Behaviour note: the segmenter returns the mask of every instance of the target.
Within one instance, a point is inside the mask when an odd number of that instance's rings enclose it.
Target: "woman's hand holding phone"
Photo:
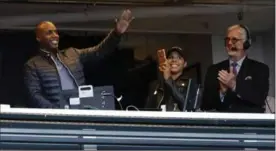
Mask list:
[[[165,63],[167,59],[166,60],[166,56],[165,49],[161,49],[157,51],[158,58],[159,64],[160,65]]]
[[[158,58],[159,64],[159,69],[162,73],[163,71],[163,76],[166,81],[171,75],[170,68],[170,67],[166,58],[166,56],[165,49],[161,49],[157,51]]]

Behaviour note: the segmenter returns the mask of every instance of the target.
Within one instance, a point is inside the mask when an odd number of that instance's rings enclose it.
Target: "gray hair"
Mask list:
[[[243,42],[247,40],[247,32],[243,27],[238,24],[234,25],[233,25],[229,27],[228,26],[227,33],[228,33],[233,30],[238,29],[239,29],[243,40]]]

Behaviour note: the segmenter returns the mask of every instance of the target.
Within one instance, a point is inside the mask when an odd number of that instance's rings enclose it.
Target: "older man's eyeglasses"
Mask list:
[[[233,44],[238,43],[236,42],[243,40],[241,39],[228,37],[225,37],[224,40],[227,44],[230,40]]]

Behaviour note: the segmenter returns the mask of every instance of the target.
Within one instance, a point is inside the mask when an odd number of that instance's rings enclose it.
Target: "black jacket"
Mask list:
[[[205,79],[203,97],[201,109],[204,110],[216,110],[220,112],[235,112],[256,113],[260,113],[264,112],[265,100],[268,94],[269,86],[269,70],[268,66],[262,63],[250,59],[246,57],[242,64],[236,80],[236,88],[235,92],[228,90],[224,98],[223,102],[221,102],[219,91],[220,87],[219,86],[219,82],[217,79],[219,70],[229,70],[229,60],[226,60],[219,63],[211,66],[208,70]]]
[[[56,68],[55,63],[51,60],[50,53],[40,51],[38,55],[34,57],[27,61],[24,69],[25,73],[24,78],[30,98],[29,106],[37,108],[60,108],[60,102],[65,101],[62,92],[62,90],[58,72]],[[58,55],[62,63],[66,66],[69,71],[69,73],[73,75],[74,79],[78,86],[85,84],[83,69],[83,63],[88,62],[93,64],[107,55],[114,51],[116,47],[120,40],[120,36],[114,29],[101,43],[96,46],[88,48],[82,49],[70,48],[63,50],[59,50]]]
[[[187,93],[187,85],[189,78],[188,78],[182,74],[180,77],[175,80],[174,80],[170,78],[167,80],[162,79],[162,81],[155,81],[151,84],[149,94],[149,96],[145,106],[146,109],[160,108],[161,103],[162,104],[166,104],[166,109],[167,111],[171,111],[178,110],[183,111],[184,104]],[[188,102],[187,104],[187,108],[185,109],[192,110],[193,105],[191,104],[194,102]],[[192,85],[193,89],[196,89],[197,85]]]

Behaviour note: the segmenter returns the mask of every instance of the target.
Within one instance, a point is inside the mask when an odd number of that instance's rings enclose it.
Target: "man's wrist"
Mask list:
[[[227,90],[224,90],[220,89],[220,93],[221,95],[225,95]]]
[[[236,90],[236,86],[235,85],[232,89],[232,91],[235,91]]]
[[[226,94],[226,93],[228,89],[226,88],[220,88],[219,92],[220,90],[220,93],[225,94]]]
[[[231,88],[232,91],[235,91],[236,89],[236,82],[233,82]]]

